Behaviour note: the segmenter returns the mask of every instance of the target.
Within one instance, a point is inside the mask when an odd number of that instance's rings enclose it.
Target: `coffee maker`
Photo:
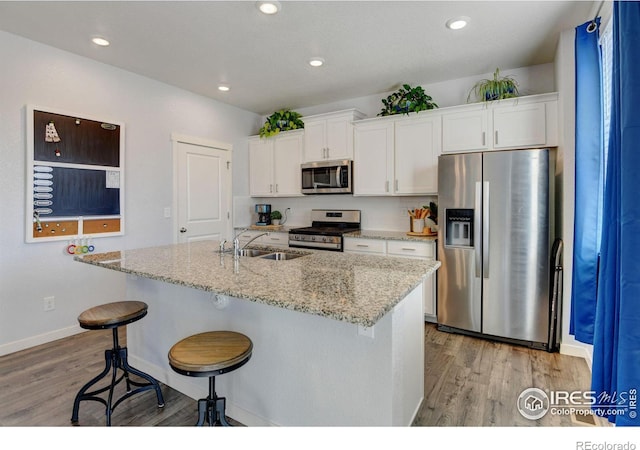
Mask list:
[[[271,225],[271,204],[255,204],[255,212],[258,213],[258,220],[256,223],[257,226],[266,226]]]

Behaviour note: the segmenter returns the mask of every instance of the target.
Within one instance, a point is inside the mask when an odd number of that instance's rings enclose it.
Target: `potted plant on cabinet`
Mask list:
[[[280,211],[276,210],[275,210],[271,212],[271,221],[272,225],[279,225],[282,218],[282,215]]]
[[[519,94],[516,80],[511,76],[500,77],[500,73],[499,68],[496,68],[492,79],[484,79],[477,82],[468,94],[467,102],[469,102],[473,93],[478,101],[485,102],[517,97]]]
[[[416,112],[438,108],[438,106],[433,100],[431,96],[427,95],[423,88],[419,86],[413,88],[408,84],[403,84],[398,90],[389,95],[386,99],[382,99],[383,107],[378,116],[385,116],[397,114],[408,114],[411,112]]]
[[[302,117],[300,113],[286,109],[281,109],[268,116],[263,126],[260,128],[259,133],[260,137],[264,138],[277,134],[281,131],[295,130],[304,128],[304,122],[302,121]]]

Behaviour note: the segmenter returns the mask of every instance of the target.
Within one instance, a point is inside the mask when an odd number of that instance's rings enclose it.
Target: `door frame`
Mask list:
[[[178,229],[179,225],[178,220],[178,148],[180,143],[195,145],[206,149],[207,148],[218,150],[228,151],[229,163],[229,174],[227,184],[224,188],[226,193],[229,209],[227,213],[227,226],[225,232],[226,236],[232,236],[232,218],[233,203],[232,188],[233,184],[232,175],[232,144],[196,137],[183,135],[176,133],[171,133],[172,149],[172,170],[173,174],[172,187],[172,236],[173,234],[172,243],[178,244]]]

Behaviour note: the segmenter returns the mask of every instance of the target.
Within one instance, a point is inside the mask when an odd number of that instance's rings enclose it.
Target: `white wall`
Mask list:
[[[24,235],[25,221],[25,182],[26,118],[25,105],[29,104],[125,123],[126,236],[95,239],[96,252],[172,243],[171,219],[164,218],[163,209],[172,204],[171,133],[230,143],[234,149],[234,192],[249,192],[244,186],[248,169],[246,136],[255,133],[261,122],[260,116],[140,76],[0,31],[0,138],[0,205],[0,355],[65,336],[78,331],[76,318],[82,310],[97,304],[124,299],[125,291],[124,275],[78,263],[63,253],[64,242],[26,244]],[[55,296],[56,310],[43,312],[44,296]]]
[[[477,81],[486,78],[493,78],[493,72],[474,76],[450,80],[442,82],[429,84],[421,84],[426,93],[431,96],[436,103],[441,108],[466,104],[469,92]],[[500,70],[501,76],[512,75],[517,82],[521,95],[530,95],[554,92],[554,64],[550,63],[521,68]],[[347,99],[329,104],[297,109],[302,115],[306,116],[345,109],[356,108],[369,117],[375,117],[383,107],[381,99],[386,98],[391,92],[378,94],[356,98]]]

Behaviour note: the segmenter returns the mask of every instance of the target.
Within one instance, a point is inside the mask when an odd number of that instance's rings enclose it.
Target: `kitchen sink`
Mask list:
[[[271,253],[273,252],[263,250],[251,249],[244,249],[240,250],[240,256],[249,257],[254,257],[266,255]]]
[[[303,254],[299,254],[286,252],[273,252],[260,257],[264,259],[268,259],[280,261],[281,260],[288,260],[295,259],[306,255]]]

